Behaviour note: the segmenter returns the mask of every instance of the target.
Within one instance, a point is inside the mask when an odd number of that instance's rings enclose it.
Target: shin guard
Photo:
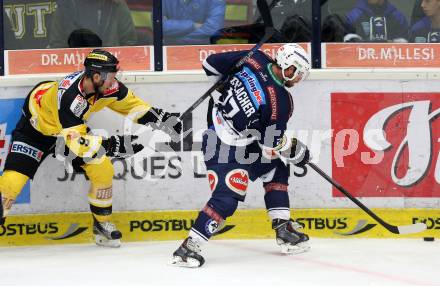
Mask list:
[[[99,222],[106,222],[110,221],[112,213],[112,187],[102,188],[97,188],[92,186],[88,196],[89,201],[90,205],[90,209],[95,220]]]

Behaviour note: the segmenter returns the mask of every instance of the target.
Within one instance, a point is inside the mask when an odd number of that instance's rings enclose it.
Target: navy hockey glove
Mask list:
[[[178,117],[171,114],[171,113],[167,112],[162,109],[152,107],[144,116],[138,119],[138,123],[141,124],[148,125],[157,130],[161,130],[170,136],[172,140],[176,142],[180,141],[180,135],[182,131],[182,121]]]
[[[121,158],[128,157],[137,153],[141,151],[144,147],[142,144],[132,143],[139,137],[135,135],[128,135],[124,136],[116,135],[102,140],[102,145],[106,151],[106,155],[110,157],[116,157]]]

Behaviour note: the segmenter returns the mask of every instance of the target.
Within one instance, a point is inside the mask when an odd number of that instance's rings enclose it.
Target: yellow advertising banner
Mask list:
[[[391,224],[400,226],[420,222],[427,223],[428,230],[410,235],[398,235],[391,233],[384,228],[359,209],[299,209],[292,211],[293,218],[304,227],[304,232],[312,237],[333,238],[412,238],[433,237],[440,238],[440,209],[374,209],[375,213]],[[87,213],[59,213],[57,214],[43,214],[14,216],[8,217],[5,225],[0,227],[0,246],[37,245],[82,243],[93,243],[91,214]],[[123,234],[123,241],[179,240],[186,237],[199,211],[156,211],[154,212],[122,212],[113,214],[113,220]],[[213,239],[251,239],[274,238],[274,233],[265,210],[260,209],[256,210],[238,210],[215,235]]]

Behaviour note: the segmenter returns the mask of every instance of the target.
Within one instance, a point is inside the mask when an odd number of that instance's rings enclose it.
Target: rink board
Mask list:
[[[436,141],[440,136],[440,121],[437,115],[440,111],[440,81],[421,78],[404,80],[339,80],[311,79],[291,90],[295,108],[287,129],[308,145],[313,155],[313,161],[324,171],[370,208],[427,208],[438,209],[440,205],[440,144]],[[171,148],[166,143],[170,139],[165,135],[131,123],[108,109],[94,115],[88,123],[96,133],[107,135],[124,132],[140,134],[138,142],[148,146],[132,158],[124,160],[113,160],[115,170],[113,189],[113,206],[115,211],[191,210],[201,208],[209,198],[211,194],[202,155],[200,149],[202,134],[206,127],[206,102],[197,108],[184,121],[184,131],[192,130],[191,134]],[[69,212],[85,212],[89,209],[87,198],[89,183],[83,174],[67,173],[62,162],[49,156],[42,164],[30,186],[27,198],[12,208],[11,215]],[[290,206],[295,209],[353,208],[353,203],[344,197],[319,175],[309,168],[306,174],[300,169],[292,166],[289,186]],[[185,82],[165,82],[131,83],[127,84],[136,94],[151,104],[176,113],[183,111],[210,87],[207,81],[189,81]],[[386,138],[392,146],[383,151],[383,160],[371,165],[367,160],[373,155],[371,142],[365,142],[367,124],[386,132]],[[245,202],[241,207],[245,209],[264,209],[264,191],[260,180],[249,184]],[[11,132],[17,119],[8,115],[0,124],[0,170],[9,149]],[[22,100],[31,87],[0,87],[0,109],[12,100]],[[347,147],[349,141],[358,147],[351,149]],[[22,106],[16,104],[17,114]],[[419,119],[413,121],[412,115]],[[390,72],[387,77],[396,74]]]
[[[440,238],[440,210],[420,209],[374,209],[377,215],[393,225],[406,225],[418,222],[425,222],[429,229],[420,233],[408,235],[396,235],[391,233],[378,224],[359,209],[299,209],[292,211],[294,219],[304,226],[304,231],[312,237],[331,238],[410,238],[433,237]],[[91,215],[87,213],[54,213],[56,214],[22,215],[9,217],[5,226],[0,226],[0,246],[38,245],[84,243],[92,243],[92,234]],[[172,240],[182,239],[186,237],[197,215],[198,211],[159,211],[155,212],[118,212],[113,215],[113,220],[123,234],[123,241],[139,241]],[[256,210],[238,210],[233,217],[229,218],[221,230],[215,235],[213,239],[250,239],[273,238],[274,234],[268,217],[264,209]]]
[[[396,47],[395,43],[322,43],[322,68],[329,68],[415,68],[436,68],[440,65],[438,55],[440,48],[434,43],[409,43],[405,44],[399,43]],[[64,73],[82,69],[82,64],[86,55],[90,52],[90,48],[73,49],[11,50],[5,52],[5,75],[24,75]],[[202,62],[210,55],[215,53],[244,50],[252,48],[251,44],[234,44],[230,45],[201,45],[167,46],[163,47],[163,69],[169,71],[181,71],[200,70]],[[121,71],[152,71],[154,64],[153,46],[136,46],[134,47],[112,47],[106,48],[117,56],[121,63]],[[277,50],[282,44],[267,43],[262,46],[261,50],[274,58]],[[310,43],[299,43],[310,52],[311,48]]]

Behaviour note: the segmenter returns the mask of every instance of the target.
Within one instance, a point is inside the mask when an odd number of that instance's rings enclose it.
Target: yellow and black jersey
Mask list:
[[[151,106],[137,96],[121,82],[117,80],[103,95],[92,94],[91,96],[84,93],[83,86],[84,71],[71,74],[67,76],[59,82],[52,81],[39,83],[30,93],[25,103],[24,112],[30,118],[30,122],[35,129],[44,135],[49,136],[63,136],[68,147],[77,155],[81,157],[94,157],[95,153],[99,150],[102,140],[101,136],[95,136],[87,135],[87,127],[85,123],[92,113],[97,112],[107,107],[124,116],[130,115],[130,117],[136,124],[138,119],[148,112]]]

